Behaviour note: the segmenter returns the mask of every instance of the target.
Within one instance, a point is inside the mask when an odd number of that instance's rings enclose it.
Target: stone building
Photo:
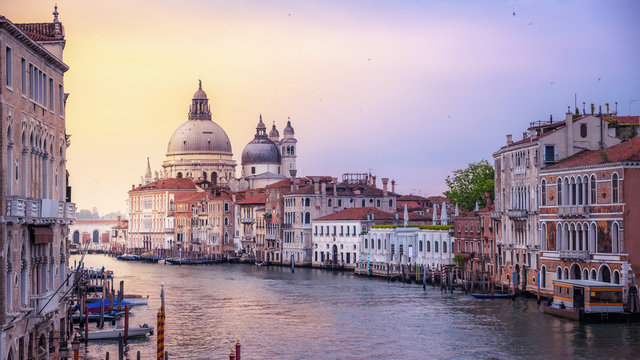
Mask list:
[[[541,190],[540,213],[541,264],[540,271],[541,291],[550,294],[553,290],[553,280],[569,279],[595,280],[628,286],[640,280],[640,247],[636,240],[640,232],[640,224],[635,213],[640,207],[640,138],[634,138],[617,145],[599,150],[584,151],[540,170],[540,186]]]
[[[615,145],[621,141],[617,136],[615,120],[617,116],[611,114],[600,116],[588,115],[580,116],[567,113],[564,121],[533,122],[523,135],[523,139],[514,142],[511,135],[507,135],[507,144],[493,154],[495,174],[495,210],[492,217],[500,229],[497,233],[496,242],[498,248],[497,281],[504,283],[508,282],[512,283],[514,275],[516,286],[533,291],[538,287],[535,280],[540,267],[540,250],[541,246],[539,233],[540,188],[539,173],[540,169],[556,163],[585,149],[594,150]]]
[[[203,90],[200,81],[199,88],[194,94],[188,116],[188,120],[180,125],[173,134],[169,142],[165,160],[162,165],[164,169],[164,178],[179,178],[186,177],[195,180],[202,179],[207,180],[214,184],[228,184],[231,179],[235,177],[235,170],[236,164],[232,157],[232,147],[225,130],[212,120],[212,114],[207,95]]]
[[[460,254],[468,265],[466,266],[470,270],[475,270],[486,271],[490,274],[494,274],[495,269],[493,265],[495,262],[495,235],[500,229],[494,226],[494,221],[491,217],[493,206],[490,193],[488,193],[487,200],[488,206],[482,209],[462,213],[453,219],[454,231],[454,255]]]
[[[64,74],[69,68],[63,61],[63,50],[65,46],[65,33],[56,8],[52,22],[17,24],[0,15],[0,122],[2,133],[0,160],[2,164],[0,198],[0,268],[3,272],[0,278],[0,325],[2,329],[0,340],[0,359],[56,358],[67,345],[66,298],[62,297],[68,286],[68,226],[75,220],[75,206],[71,201],[66,168],[66,153],[69,143],[65,123],[65,105],[68,94],[64,94]]]
[[[355,269],[361,255],[361,243],[360,236],[363,232],[367,232],[372,225],[392,224],[396,214],[387,212],[371,207],[362,207],[360,208],[349,208],[321,217],[312,220],[313,233],[312,242],[313,253],[312,266],[317,267],[325,265],[339,265],[349,269]]]

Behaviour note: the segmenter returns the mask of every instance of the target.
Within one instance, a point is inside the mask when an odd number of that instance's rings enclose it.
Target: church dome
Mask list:
[[[274,142],[269,139],[266,134],[266,128],[260,115],[260,120],[256,129],[256,134],[253,140],[246,145],[243,151],[241,159],[243,165],[268,163],[279,164],[281,160],[280,152]]]
[[[284,128],[283,133],[285,135],[294,135],[294,130],[292,126],[290,121],[287,121],[287,126]]]
[[[280,136],[278,130],[276,128],[275,124],[273,124],[272,128],[269,133],[269,138],[278,138]]]
[[[227,153],[231,154],[232,151],[229,139],[225,131],[219,125],[212,121],[208,120],[188,120],[182,124],[176,129],[169,142],[167,151],[167,155],[203,153]]]
[[[181,124],[175,131],[170,139],[166,155],[196,154],[219,154],[221,153],[231,155],[232,150],[229,139],[225,131],[216,123],[211,120],[211,112],[206,93],[202,90],[202,86],[200,81],[199,88],[194,94],[187,121]]]

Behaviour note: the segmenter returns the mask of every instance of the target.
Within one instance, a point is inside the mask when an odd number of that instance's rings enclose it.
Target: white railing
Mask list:
[[[521,209],[511,209],[507,211],[507,213],[508,217],[514,219],[526,219],[527,217],[527,210]]]
[[[8,196],[6,202],[6,216],[9,218],[15,218],[19,220],[24,220],[28,219],[37,220],[41,220],[44,222],[50,221],[54,222],[60,220],[75,220],[75,215],[76,209],[75,204],[48,199],[31,198],[20,196]]]
[[[558,215],[565,217],[586,217],[590,215],[590,205],[572,205],[570,206],[558,206]]]
[[[589,260],[589,252],[584,250],[560,250],[558,251],[560,258],[565,259]]]

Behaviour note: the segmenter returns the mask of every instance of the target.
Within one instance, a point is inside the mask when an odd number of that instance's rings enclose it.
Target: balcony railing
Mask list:
[[[30,305],[34,310],[36,314],[45,315],[58,310],[59,304],[59,295],[57,295],[55,290],[52,290],[43,294],[31,295],[30,298]]]
[[[526,220],[527,216],[527,210],[521,209],[511,209],[507,211],[507,213],[508,217],[514,220]]]
[[[265,235],[265,239],[268,240],[277,240],[277,233],[266,233]]]
[[[501,220],[502,216],[502,212],[500,211],[492,211],[490,217],[491,215],[491,219],[496,220]]]
[[[562,217],[585,217],[585,218],[590,216],[590,205],[573,205],[569,206],[558,206],[558,215]]]
[[[581,260],[588,260],[589,258],[589,252],[584,250],[560,250],[558,251],[560,258],[564,259]]]
[[[255,219],[251,218],[241,218],[241,223],[247,224],[251,224],[255,222]]]
[[[292,228],[292,224],[288,223],[283,223],[282,226],[283,229],[290,229]]]
[[[23,223],[33,223],[40,224],[60,222],[73,222],[75,218],[76,207],[74,203],[65,202],[48,199],[31,198],[20,196],[7,196],[6,205],[6,215],[8,220]]]

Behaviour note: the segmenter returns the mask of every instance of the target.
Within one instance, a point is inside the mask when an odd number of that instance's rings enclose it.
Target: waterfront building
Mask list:
[[[235,212],[234,196],[227,188],[218,186],[210,188],[210,194],[208,202],[207,211],[208,220],[207,224],[210,248],[209,253],[214,255],[219,258],[228,258],[235,255],[234,234],[234,210]]]
[[[213,184],[228,184],[231,179],[235,177],[235,162],[232,158],[232,147],[225,130],[212,120],[212,114],[207,94],[203,91],[201,81],[198,89],[194,94],[188,116],[188,120],[180,125],[171,136],[168,146],[165,160],[162,165],[165,179],[186,177],[195,180],[201,179],[209,181]]]
[[[374,207],[363,207],[359,208],[349,208],[321,217],[312,220],[313,235],[312,240],[313,255],[312,264],[315,268],[326,265],[339,266],[349,269],[354,269],[357,265],[358,256],[361,252],[360,234],[369,230],[372,225],[392,224],[396,217],[394,213],[385,212]]]
[[[0,195],[0,267],[3,271],[0,277],[0,323],[3,332],[0,338],[0,359],[57,358],[67,347],[66,316],[67,298],[62,296],[68,289],[68,226],[75,221],[75,206],[72,202],[66,167],[66,156],[69,140],[66,130],[65,106],[68,94],[64,93],[64,74],[70,68],[62,61],[65,44],[65,33],[56,8],[52,22],[18,24],[0,15],[0,123],[3,138],[0,156],[2,167]]]
[[[416,226],[386,225],[374,225],[366,232],[360,236],[362,253],[359,260],[362,264],[366,264],[375,270],[385,270],[390,264],[394,266],[412,264],[417,264],[440,268],[444,265],[453,264],[453,254],[454,240],[452,227],[443,229],[439,226],[429,225]]]
[[[254,139],[246,145],[242,153],[242,179],[248,183],[249,189],[256,189],[263,188],[268,185],[282,180],[290,176],[290,170],[296,170],[296,165],[297,151],[296,147],[297,141],[290,121],[287,122],[282,140],[280,140],[278,131],[274,123],[272,128],[267,136],[266,127],[262,120],[262,115],[260,115]]]
[[[108,251],[110,247],[111,232],[113,227],[118,224],[118,220],[100,219],[77,219],[74,224],[69,225],[70,243],[77,244],[81,250],[86,246],[88,251]]]
[[[541,247],[539,225],[540,188],[539,173],[540,169],[558,162],[584,149],[594,150],[615,145],[621,141],[617,136],[636,136],[631,133],[632,126],[615,124],[618,119],[627,118],[609,114],[600,116],[586,115],[580,116],[567,113],[564,121],[533,122],[523,135],[523,139],[514,142],[511,135],[507,135],[507,144],[493,154],[495,174],[495,210],[492,215],[500,230],[496,233],[497,253],[497,282],[502,283],[512,283],[514,275],[516,286],[533,291],[537,288],[536,275],[540,268],[540,251]]]
[[[487,195],[487,207],[469,212],[465,212],[454,218],[453,222],[454,230],[454,255],[460,255],[467,265],[467,270],[473,270],[486,271],[491,275],[495,269],[493,268],[495,253],[495,234],[499,229],[495,227],[490,215],[493,210],[493,206],[490,192]]]
[[[265,234],[264,230],[265,220],[264,218],[266,194],[261,191],[245,190],[247,197],[241,200],[237,201],[236,206],[237,219],[236,223],[239,227],[240,232],[239,236],[241,247],[241,254],[251,260],[265,261],[264,246],[264,238]],[[258,243],[260,246],[260,253],[257,252]]]
[[[274,262],[281,262],[282,259],[281,254],[284,218],[284,196],[290,192],[291,188],[291,179],[287,178],[276,183],[271,184],[265,187],[266,194],[265,205],[265,213],[268,214],[265,219],[265,238],[267,250],[266,259],[267,263]]]
[[[635,213],[640,207],[640,196],[638,190],[640,183],[640,138],[634,138],[614,146],[602,149],[583,151],[540,170],[540,186],[541,190],[540,213],[541,264],[540,273],[542,291],[549,294],[553,291],[553,280],[591,280],[624,285],[625,289],[640,280],[640,247],[635,240],[640,235],[640,224]]]
[[[128,193],[128,212],[129,224],[127,249],[139,253],[152,251],[173,249],[176,243],[175,226],[175,204],[176,196],[182,197],[194,194],[197,189],[196,184],[189,178],[173,178],[157,180],[145,185],[133,186]],[[179,240],[183,242],[184,238]]]
[[[128,235],[128,219],[123,219],[118,215],[116,224],[111,228],[111,232],[110,247],[112,252],[116,254],[121,254],[126,251]]]
[[[284,197],[283,237],[282,241],[283,261],[290,263],[292,258],[296,264],[305,265],[312,265],[312,232],[311,221],[316,218],[349,208],[373,207],[386,212],[393,212],[396,207],[396,199],[398,195],[393,191],[387,191],[388,178],[382,178],[383,189],[376,188],[375,177],[369,174],[343,173],[342,182],[338,183],[337,179],[325,176],[308,176],[302,179],[296,178],[292,183],[290,191]]]

